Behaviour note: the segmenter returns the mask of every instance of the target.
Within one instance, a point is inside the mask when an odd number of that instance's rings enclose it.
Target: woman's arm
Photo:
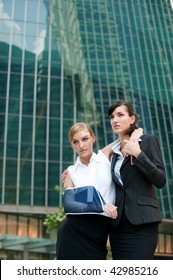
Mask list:
[[[75,191],[74,185],[72,181],[68,170],[66,170],[66,176],[64,180],[64,188],[68,190],[65,191],[64,198],[64,207],[65,213],[84,213],[91,212],[100,213],[105,211],[111,218],[115,219],[117,216],[117,207],[113,205],[109,204],[98,204],[96,201],[96,204],[93,200],[93,203],[89,202],[81,202],[76,200],[75,197],[76,189]],[[88,191],[94,189],[93,187],[89,186],[90,187],[85,187],[85,192],[87,188],[89,188]],[[89,195],[90,198],[90,196],[94,198],[96,196],[90,195]],[[85,198],[86,193],[84,193],[83,195]],[[83,189],[81,188],[79,188],[79,191]],[[74,190],[70,190],[71,187]]]
[[[135,129],[131,135],[129,140],[133,142],[140,140],[139,139],[143,134],[143,129],[139,127],[140,128]]]
[[[75,188],[69,189],[71,188],[66,189],[64,195],[63,200],[64,206],[64,210],[66,214],[71,213],[79,213],[79,214],[91,212],[99,213],[104,212],[104,207],[103,209],[104,204],[97,192],[95,188],[92,186],[87,186],[83,187]]]
[[[110,217],[114,219],[118,218],[117,217],[117,207],[111,204],[105,204],[100,197],[100,196],[96,190],[93,186],[87,186],[83,187],[70,189],[66,189],[64,195],[63,200],[64,206],[64,210],[66,214],[74,214],[95,213],[101,213],[105,211],[108,215]]]
[[[112,148],[115,144],[119,142],[119,139],[116,140],[108,145],[106,146],[101,150],[109,160],[110,160],[112,153],[113,153]],[[137,140],[138,142],[139,138],[143,135],[143,129],[141,128],[137,128],[139,129],[135,129],[131,135],[130,137],[130,141],[135,142]]]
[[[117,143],[119,142],[119,139],[116,140],[108,145],[106,146],[102,149],[101,150],[110,161],[111,155],[113,155],[112,147]]]
[[[129,141],[128,142],[125,147],[127,153],[130,155],[134,156],[133,162],[136,166],[151,183],[160,188],[164,186],[166,183],[166,174],[165,167],[163,161],[161,152],[159,142],[156,136],[152,135],[145,135],[142,139],[139,152],[138,153],[138,148],[139,144],[135,142]]]
[[[64,178],[64,182],[63,185],[65,189],[68,188],[74,188],[74,186],[73,181],[72,181],[69,173],[67,169],[65,180]]]

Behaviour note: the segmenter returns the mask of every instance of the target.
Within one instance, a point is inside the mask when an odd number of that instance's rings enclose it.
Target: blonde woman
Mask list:
[[[77,123],[71,127],[69,131],[69,140],[73,149],[77,152],[78,157],[74,165],[68,167],[68,171],[64,183],[64,189],[75,188],[81,188],[85,186],[90,187],[94,187],[99,193],[104,200],[103,209],[102,211],[95,211],[90,212],[91,208],[90,206],[88,213],[86,209],[87,204],[82,204],[82,207],[78,213],[74,213],[68,214],[65,220],[58,231],[58,234],[56,250],[57,259],[64,260],[66,259],[71,260],[106,260],[107,250],[106,246],[108,235],[109,234],[112,220],[117,218],[117,208],[115,205],[115,188],[112,181],[111,170],[111,161],[110,161],[112,149],[111,150],[113,144],[108,145],[97,153],[97,154],[93,152],[93,145],[96,139],[93,131],[91,127],[84,123]],[[141,135],[141,130],[137,131],[137,135]],[[82,214],[82,210],[85,206],[85,209]]]

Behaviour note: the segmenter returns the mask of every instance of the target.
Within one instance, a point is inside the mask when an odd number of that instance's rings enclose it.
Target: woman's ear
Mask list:
[[[95,135],[94,134],[92,135],[93,139],[93,143],[95,143],[96,139]]]
[[[136,120],[136,119],[135,115],[132,115],[131,118],[131,124],[134,124]]]

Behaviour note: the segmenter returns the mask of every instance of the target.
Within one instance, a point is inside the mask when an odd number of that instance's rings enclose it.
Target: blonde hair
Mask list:
[[[91,136],[95,135],[94,134],[94,133],[91,127],[85,123],[81,122],[75,124],[70,128],[68,136],[69,137],[69,141],[71,142],[75,134],[85,129],[87,129]]]

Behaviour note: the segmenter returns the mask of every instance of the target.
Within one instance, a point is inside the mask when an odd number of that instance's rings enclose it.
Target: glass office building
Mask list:
[[[108,109],[111,103],[117,100],[124,100],[132,103],[139,117],[139,124],[146,133],[154,133],[159,139],[167,173],[167,183],[162,190],[157,190],[161,209],[166,225],[161,228],[160,240],[158,253],[173,256],[173,230],[170,223],[173,218],[173,64],[173,0],[46,0],[0,0],[0,201],[0,222],[1,258],[13,258],[12,250],[19,250],[14,258],[21,258],[19,246],[25,246],[34,258],[47,258],[54,245],[46,237],[42,223],[45,213],[57,211],[58,207],[62,205],[62,195],[55,190],[55,185],[61,185],[60,175],[66,167],[74,162],[75,156],[68,141],[68,130],[75,121],[85,121],[92,125],[97,138],[96,150],[111,142],[114,138],[107,114]],[[36,243],[40,245],[36,252]]]

